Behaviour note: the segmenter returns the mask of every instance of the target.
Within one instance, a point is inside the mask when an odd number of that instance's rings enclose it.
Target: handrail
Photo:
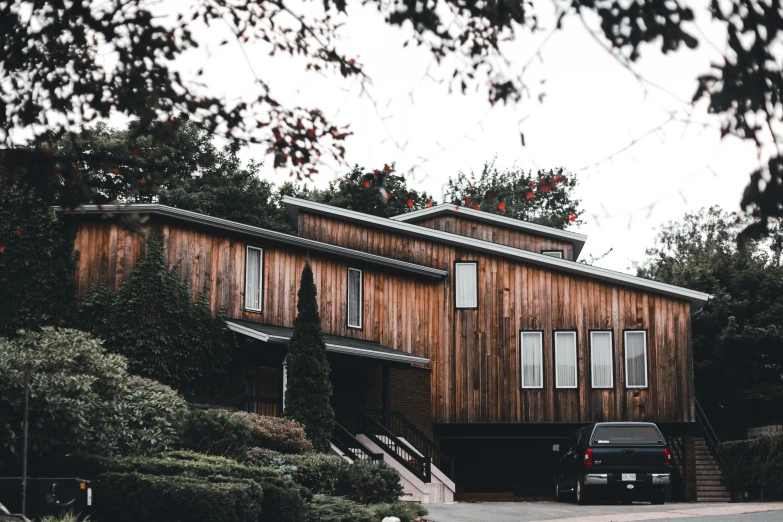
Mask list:
[[[718,445],[720,444],[720,440],[709,422],[706,415],[699,402],[698,399],[695,399],[695,408],[697,420],[702,428],[708,448],[717,461],[722,470],[724,467],[724,463],[718,449]]]
[[[425,483],[431,482],[431,467],[430,459],[422,456],[411,450],[409,446],[400,441],[398,437],[377,421],[366,411],[360,410],[359,415],[359,424],[361,429],[364,434],[412,473]]]
[[[398,412],[391,411],[389,414],[389,425],[387,428],[398,437],[403,438],[408,443],[417,451],[427,458],[440,470],[448,477],[453,480],[455,479],[455,459],[447,455],[432,441],[404,416]],[[382,416],[382,410],[364,410],[378,422]]]
[[[345,428],[341,425],[335,422],[332,434],[331,441],[335,446],[346,454],[352,460],[382,460],[384,456],[380,453],[374,453]]]

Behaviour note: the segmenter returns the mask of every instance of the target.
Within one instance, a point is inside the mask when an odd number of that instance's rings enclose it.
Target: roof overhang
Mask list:
[[[387,347],[374,342],[328,335],[324,335],[327,352],[344,354],[387,361],[411,364],[428,364],[431,360],[414,355]],[[293,333],[293,329],[232,319],[227,319],[228,328],[238,333],[268,343],[287,344]]]
[[[574,259],[578,257],[587,239],[586,235],[545,226],[487,212],[476,210],[468,207],[446,204],[442,204],[431,207],[395,216],[389,219],[397,221],[413,223],[426,218],[449,215],[458,216],[495,225],[560,241],[571,243],[574,249]]]
[[[123,205],[85,205],[76,210],[77,214],[96,215],[129,214],[153,214],[217,229],[236,233],[251,237],[329,254],[354,260],[360,262],[391,268],[418,275],[439,279],[447,276],[447,271],[385,257],[304,238],[298,236],[252,226],[199,213],[159,204],[127,204]],[[55,206],[55,211],[64,212],[61,208]]]
[[[623,273],[568,260],[560,259],[529,251],[420,226],[402,221],[389,219],[286,196],[282,200],[295,220],[300,210],[374,227],[410,236],[428,239],[455,246],[558,270],[586,277],[635,288],[690,301],[692,314],[701,309],[711,296],[705,293]]]

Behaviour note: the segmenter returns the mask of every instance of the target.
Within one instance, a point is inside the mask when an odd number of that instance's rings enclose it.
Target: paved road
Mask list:
[[[465,503],[428,505],[429,514],[426,518],[433,522],[534,522],[555,520],[573,522],[628,522],[665,519],[667,522],[700,521],[731,522],[783,522],[783,503],[755,503],[733,504],[720,503],[678,504],[667,504],[663,506],[654,506],[647,504],[578,506],[574,504],[566,504],[550,502],[538,502],[536,503]]]

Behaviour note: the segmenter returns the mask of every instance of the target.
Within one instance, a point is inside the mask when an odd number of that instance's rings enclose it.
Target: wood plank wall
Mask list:
[[[447,215],[428,218],[413,222],[418,225],[460,235],[535,252],[540,253],[544,250],[562,250],[564,259],[574,260],[573,244],[569,242],[541,236],[487,223],[480,222],[465,216],[453,215]]]
[[[619,420],[623,421],[690,422],[694,420],[690,315],[690,302],[445,245],[300,211],[298,224],[300,236],[447,270],[452,275],[441,283],[440,296],[417,295],[416,336],[429,331],[423,352],[419,341],[413,345],[414,352],[432,359],[432,405],[434,422],[584,422]],[[615,390],[592,390],[589,381],[588,331],[596,328],[613,330]],[[519,330],[544,330],[544,390],[521,390],[519,372]],[[624,386],[623,330],[644,328],[648,333],[648,388],[628,390]],[[578,388],[573,390],[554,389],[553,338],[554,330],[576,330],[578,334]],[[453,263],[457,260],[476,260],[479,268],[479,310],[454,310],[452,290]],[[422,319],[436,322],[428,328],[420,323]],[[395,324],[411,329],[404,319]]]

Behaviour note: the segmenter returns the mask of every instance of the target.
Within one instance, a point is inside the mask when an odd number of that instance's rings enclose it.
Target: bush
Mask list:
[[[245,454],[245,460],[259,465],[266,466],[272,463],[275,459],[280,458],[283,454],[277,451],[258,447],[250,447]]]
[[[335,497],[323,495],[315,495],[310,507],[306,522],[380,522],[381,519],[375,519],[371,511],[367,508],[356,502],[340,497]]]
[[[726,486],[734,493],[747,493],[749,497],[765,500],[778,499],[783,499],[783,434],[773,437],[762,437],[757,439],[727,442],[720,445],[719,450],[724,463],[723,475]]]
[[[157,476],[132,472],[128,473],[105,473],[98,476],[95,488],[102,493],[100,499],[95,505],[100,519],[122,522],[173,522],[177,521],[220,522],[228,521],[255,522],[261,519],[263,494],[261,485],[249,480],[244,480],[213,482],[202,479],[177,476]]]
[[[343,468],[338,479],[336,494],[343,495],[352,500],[365,504],[390,503],[395,501],[404,493],[400,480],[400,475],[395,469],[381,462],[366,460],[358,460],[351,465]]]
[[[91,522],[90,516],[83,516],[80,514],[75,514],[69,510],[68,512],[62,513],[58,515],[49,515],[44,517],[39,520],[39,522]]]
[[[242,420],[250,426],[252,438],[249,444],[251,446],[266,448],[284,453],[303,453],[312,451],[313,447],[309,440],[305,436],[305,426],[293,420],[277,417],[265,416],[238,411],[229,413],[235,417]]]
[[[255,451],[250,450],[248,459],[252,461],[279,471],[297,483],[310,489],[312,493],[317,494],[333,495],[336,489],[337,482],[345,467],[351,465],[341,457],[312,452],[307,454],[295,455],[285,455],[267,450]]]
[[[428,510],[419,504],[407,502],[395,502],[393,503],[372,505],[369,508],[373,514],[373,520],[378,522],[387,517],[396,517],[400,519],[400,522],[413,522],[416,517],[420,517],[428,514]]]
[[[194,479],[218,481],[246,479],[252,481],[262,487],[264,493],[262,502],[263,522],[298,522],[304,518],[307,508],[306,501],[311,498],[310,492],[286,479],[277,471],[257,466],[241,464],[234,460],[221,457],[204,455],[188,451],[174,451],[161,458],[138,457],[126,458],[107,458],[84,455],[79,456],[77,473],[83,476],[95,476],[102,472],[125,473],[135,473],[157,476],[177,476]]]
[[[192,406],[185,416],[181,438],[182,445],[184,448],[211,455],[217,455],[235,458],[244,456],[247,452],[252,439],[252,427],[242,419],[235,417],[228,412],[206,407]]]

